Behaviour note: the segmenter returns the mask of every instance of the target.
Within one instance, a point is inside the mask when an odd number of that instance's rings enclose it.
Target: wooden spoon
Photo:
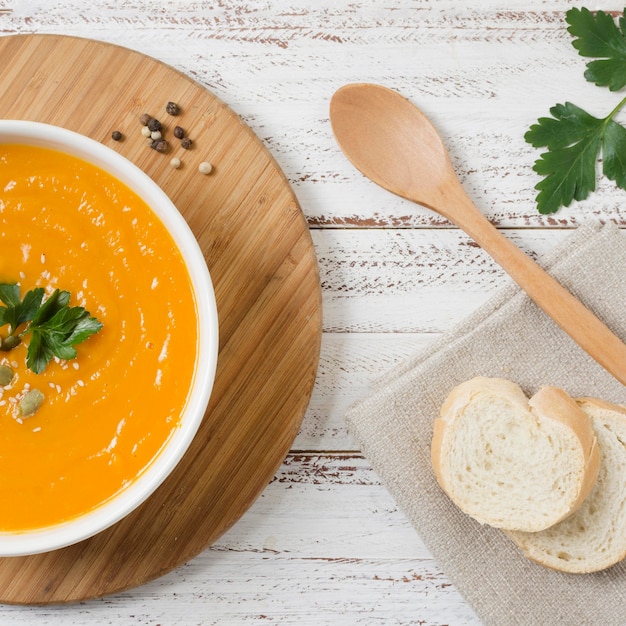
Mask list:
[[[620,382],[626,385],[626,345],[575,297],[499,232],[480,212],[463,190],[442,140],[427,118],[411,103],[395,91],[374,84],[350,84],[339,89],[332,98],[330,106],[331,125],[339,145],[354,166],[375,183],[402,197],[434,210],[466,232],[498,263],[544,312],[548,315],[576,342]]]

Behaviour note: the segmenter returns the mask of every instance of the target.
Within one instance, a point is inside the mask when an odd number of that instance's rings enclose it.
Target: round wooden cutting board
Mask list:
[[[75,130],[115,149],[144,170],[162,187],[188,221],[202,247],[215,287],[220,325],[218,371],[208,411],[191,447],[170,478],[136,511],[110,529],[75,546],[40,555],[0,559],[0,603],[57,603],[81,600],[127,589],[166,573],[208,547],[244,513],[271,480],[293,442],[311,396],[319,357],[321,333],[321,291],[317,263],[307,223],[287,180],[263,144],[232,110],[197,83],[162,63],[131,50],[91,40],[50,35],[0,37],[0,118],[37,120]],[[164,155],[147,147],[138,118],[144,111],[160,119],[173,148]],[[176,124],[184,128],[193,142],[192,150],[183,150],[171,132]],[[180,104],[181,114],[173,118],[164,111],[168,100]],[[209,176],[198,173],[199,162],[210,161],[215,168]],[[169,163],[174,155],[182,160],[181,169],[173,169]],[[124,140],[117,142],[110,138],[113,130],[123,132]]]

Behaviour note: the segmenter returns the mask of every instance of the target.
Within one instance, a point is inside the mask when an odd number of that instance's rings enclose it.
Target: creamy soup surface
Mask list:
[[[44,527],[71,519],[102,504],[132,482],[158,454],[179,424],[195,371],[197,336],[197,317],[192,286],[181,255],[162,223],[136,194],[109,174],[79,159],[55,151],[24,145],[0,145],[0,283],[19,283],[22,297],[30,288],[43,287],[48,295],[56,288],[71,292],[70,306],[83,306],[104,325],[101,331],[77,346],[78,358],[66,361],[55,359],[38,375],[26,368],[27,338],[11,352],[0,352],[0,362],[16,372],[11,383],[0,391],[0,531],[17,531]],[[26,390],[36,388],[45,394],[41,407],[30,418],[19,415],[19,400]],[[0,336],[7,336],[7,326],[0,327]]]

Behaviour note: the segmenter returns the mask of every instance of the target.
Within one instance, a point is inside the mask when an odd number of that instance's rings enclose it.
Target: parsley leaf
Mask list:
[[[572,103],[558,104],[550,109],[551,118],[545,117],[539,119],[537,124],[531,126],[525,135],[525,140],[535,147],[549,148],[534,164],[533,169],[544,178],[535,187],[539,192],[536,199],[538,211],[543,214],[554,213],[562,206],[569,206],[573,200],[584,200],[596,187],[596,163],[601,152],[603,156],[602,173],[620,187],[626,190],[626,129],[611,119],[625,102],[623,101],[607,118],[596,118]]]
[[[533,169],[544,178],[535,187],[539,192],[536,198],[538,212],[543,214],[554,213],[562,206],[569,206],[573,200],[582,200],[595,190],[597,162],[601,159],[603,174],[620,188],[626,190],[626,128],[613,119],[626,103],[625,97],[605,118],[596,118],[572,103],[558,104],[550,109],[551,117],[541,117],[524,135],[525,140],[536,148],[548,148],[534,164]],[[626,8],[616,24],[612,15],[600,11],[592,12],[586,8],[578,9],[574,8],[567,11],[566,20],[569,25],[568,31],[574,38],[572,43],[581,56],[595,58],[586,65],[585,79],[599,86],[608,86],[611,91],[616,91],[626,86]]]
[[[588,63],[585,78],[596,85],[608,87],[612,91],[617,91],[626,85],[626,21],[623,15],[619,20],[619,29],[612,16],[601,11],[592,12],[586,8],[579,9],[573,8],[566,12],[566,20],[569,25],[568,31],[575,37],[572,44],[581,56],[598,59]]]
[[[8,324],[10,333],[13,334],[20,325],[31,320],[41,304],[44,294],[44,288],[37,288],[28,292],[22,301],[20,298],[20,289],[17,283],[11,284],[0,284],[0,301],[6,305],[5,307],[0,307],[0,326]]]
[[[46,323],[49,320],[60,310],[68,305],[70,297],[70,293],[66,291],[61,291],[57,288],[39,308],[34,316],[33,316],[31,325],[36,327]]]
[[[30,339],[27,351],[27,366],[36,373],[41,373],[54,356],[65,360],[74,359],[77,355],[75,346],[100,330],[103,325],[85,309],[79,306],[69,307],[70,293],[56,289],[49,297],[44,300],[44,288],[37,288],[29,291],[21,301],[18,284],[0,284],[0,301],[6,305],[0,308],[0,326],[9,324],[10,332],[9,337],[4,339],[2,343],[9,345],[8,349],[15,347],[23,336],[30,334]],[[15,335],[17,328],[28,321],[28,326],[19,335]],[[18,340],[9,343],[6,339]]]
[[[36,373],[41,373],[53,355],[66,361],[74,358],[78,355],[74,346],[82,342],[102,328],[102,324],[82,307],[68,307],[69,292],[56,290],[45,302],[33,319],[28,329],[32,334],[27,353],[27,366]]]

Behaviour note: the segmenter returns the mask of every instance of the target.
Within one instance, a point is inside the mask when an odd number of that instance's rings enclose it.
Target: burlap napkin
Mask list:
[[[527,560],[499,530],[483,526],[461,513],[439,489],[431,468],[430,453],[433,420],[452,386],[477,375],[508,378],[520,384],[529,395],[545,384],[562,387],[573,395],[596,396],[617,403],[626,403],[626,388],[598,366],[512,283],[425,352],[392,370],[380,380],[369,396],[349,409],[346,419],[363,452],[399,504],[436,560],[485,624],[497,626],[566,624],[571,626],[626,624],[626,561],[598,574],[574,575],[555,572]],[[560,247],[540,263],[600,317],[617,334],[626,340],[626,238],[615,226],[585,225],[573,232]]]

